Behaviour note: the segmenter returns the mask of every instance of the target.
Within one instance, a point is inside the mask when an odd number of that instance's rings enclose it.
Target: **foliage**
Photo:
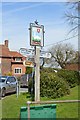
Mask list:
[[[78,72],[77,71],[73,71],[61,69],[62,70],[57,71],[59,72],[57,73],[60,78],[62,78],[60,77],[64,78],[64,80],[68,82],[68,83],[71,88],[74,87],[80,83],[80,76]]]
[[[56,75],[54,74],[56,73],[53,73],[41,72],[40,88],[41,92],[42,93],[40,93],[42,97],[46,96],[45,97],[55,98],[63,96],[70,93],[69,85],[68,85],[66,81],[63,80],[65,79],[60,78]]]
[[[44,96],[46,97],[55,98],[63,96],[70,93],[70,86],[71,88],[74,87],[79,84],[79,79],[80,77],[78,72],[77,71],[73,71],[62,69],[47,68],[43,68],[41,69],[40,84],[40,93],[42,97]],[[31,94],[32,82],[32,77],[29,81],[29,91]],[[56,70],[57,72],[54,71]]]
[[[52,73],[50,72],[55,73],[55,70],[58,71],[60,70],[57,68],[49,68],[51,67],[45,68],[44,67],[41,69],[41,73],[42,72]]]
[[[32,72],[32,68],[30,67],[26,67],[26,71],[25,74],[31,74]]]
[[[9,73],[5,73],[5,76],[12,76],[12,72],[7,72]]]

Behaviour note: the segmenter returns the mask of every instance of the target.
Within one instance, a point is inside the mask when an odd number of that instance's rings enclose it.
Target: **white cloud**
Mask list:
[[[24,10],[27,9],[25,10],[37,7],[41,5],[47,4],[45,3],[38,3],[33,5],[28,6],[15,9],[5,12],[4,11],[5,14],[10,13],[11,13]],[[9,5],[10,5],[10,4],[9,3]]]

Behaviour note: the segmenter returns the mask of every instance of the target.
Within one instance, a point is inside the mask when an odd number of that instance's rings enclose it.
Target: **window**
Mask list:
[[[10,76],[7,80],[7,82],[12,82],[12,80]]]
[[[16,78],[12,77],[9,77],[7,80],[7,82],[13,83],[16,82]]]
[[[18,74],[22,73],[22,69],[20,68],[15,68],[15,73]]]
[[[15,58],[15,61],[20,62],[21,60],[21,58]]]
[[[12,77],[12,82],[16,82],[16,78]]]

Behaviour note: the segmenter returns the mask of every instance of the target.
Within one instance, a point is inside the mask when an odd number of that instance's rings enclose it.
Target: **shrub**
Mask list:
[[[41,71],[49,73],[55,73],[55,71],[53,70],[59,71],[59,69],[55,68],[41,68]]]
[[[70,89],[69,86],[66,81],[65,82],[63,78],[59,78],[56,74],[55,76],[55,73],[53,73],[41,72],[40,88],[40,93],[42,97],[46,97],[55,98],[63,96],[70,93]]]
[[[26,67],[26,71],[25,74],[31,74],[32,72],[32,68],[30,67]]]
[[[57,71],[59,72],[57,73],[60,78],[64,78],[64,80],[68,82],[68,83],[71,88],[74,87],[79,84],[79,81],[80,77],[78,72],[77,71],[73,71],[61,69],[62,70]]]
[[[12,72],[7,72],[9,73],[5,73],[5,76],[12,76]]]

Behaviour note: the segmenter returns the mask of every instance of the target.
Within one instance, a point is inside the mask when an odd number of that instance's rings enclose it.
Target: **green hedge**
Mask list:
[[[56,75],[55,74],[54,72],[53,74],[51,73],[43,72],[42,70],[41,74],[40,87],[40,93],[42,97],[46,96],[45,97],[55,98],[63,96],[70,93],[70,89],[69,86],[66,81],[63,80],[65,79],[60,78]]]
[[[78,72],[76,71],[66,70],[62,69],[58,71],[57,75],[61,78],[62,78],[66,81],[67,81],[69,85],[71,88],[74,87],[80,83],[80,76]]]
[[[80,82],[80,77],[79,72],[75,71],[73,71],[61,69],[46,68],[42,68],[41,70],[40,77],[40,93],[41,97],[46,97],[55,98],[60,97],[66,95],[70,93],[70,88],[74,87],[80,83],[79,80]],[[30,90],[32,85],[31,81],[33,80],[30,80],[29,83],[29,88]],[[54,70],[57,70],[57,72],[54,72]]]

